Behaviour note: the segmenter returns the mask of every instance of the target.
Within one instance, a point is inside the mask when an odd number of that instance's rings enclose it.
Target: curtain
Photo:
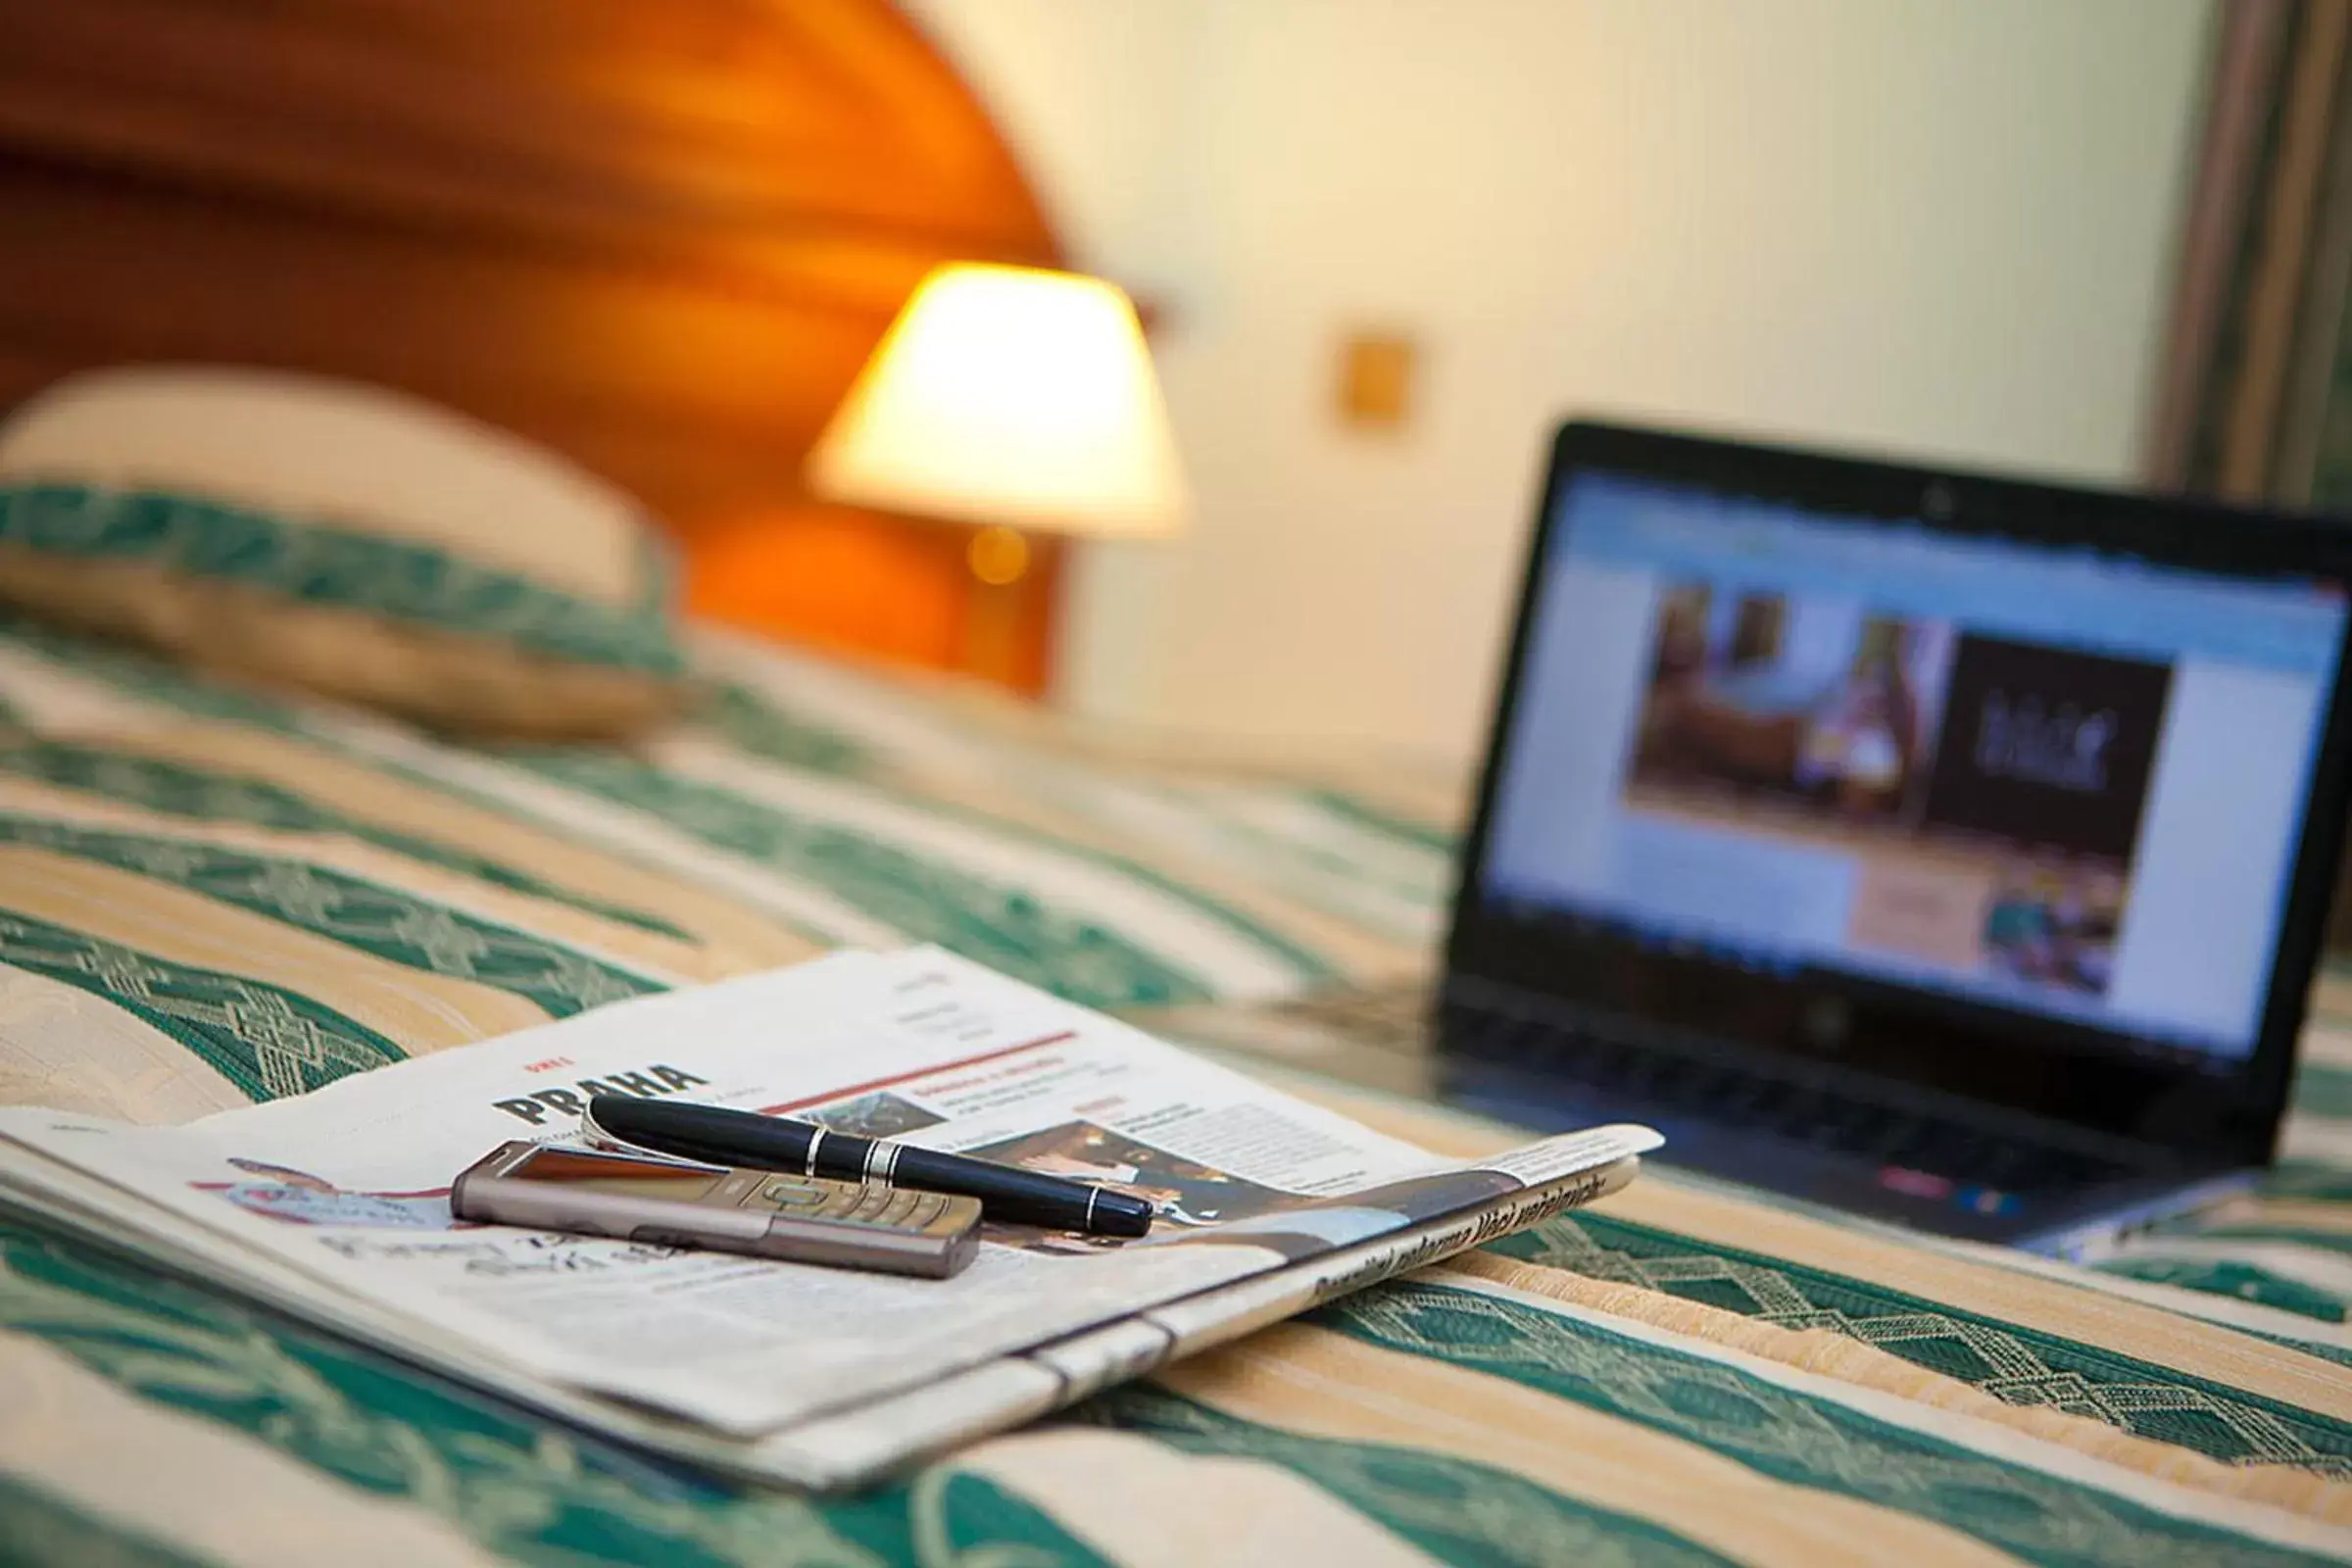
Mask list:
[[[2345,307],[2352,272],[2352,0],[2222,0],[2198,169],[2179,267],[2168,344],[2149,446],[2148,477],[2158,488],[2352,511],[2352,345]]]
[[[2155,488],[2352,514],[2352,0],[2221,0],[2203,139],[2180,261],[2166,354],[2148,448],[2147,476]],[[2352,848],[2340,863],[2327,944],[2339,962],[2352,956]]]

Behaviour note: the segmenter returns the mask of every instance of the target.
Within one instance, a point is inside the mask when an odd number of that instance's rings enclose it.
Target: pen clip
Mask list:
[[[580,1114],[579,1138],[590,1147],[615,1152],[626,1153],[668,1163],[706,1163],[699,1161],[685,1161],[675,1154],[631,1142],[609,1132],[596,1119],[591,1109],[583,1109]]]

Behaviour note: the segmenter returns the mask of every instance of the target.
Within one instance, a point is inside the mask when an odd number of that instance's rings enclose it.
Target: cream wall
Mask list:
[[[1068,601],[1065,698],[1081,710],[1144,723],[1290,740],[1349,739],[1458,759],[1477,748],[1545,430],[1569,411],[1632,415],[2094,477],[2128,476],[2147,405],[2175,230],[2185,190],[2210,17],[2204,0],[923,0],[914,7],[982,91],[1021,150],[1080,262],[1153,294],[1168,312],[1161,368],[1195,495],[1194,528],[1179,544],[1090,549]],[[1358,323],[1403,328],[1425,348],[1420,416],[1400,436],[1371,439],[1341,429],[1328,414],[1335,343]]]

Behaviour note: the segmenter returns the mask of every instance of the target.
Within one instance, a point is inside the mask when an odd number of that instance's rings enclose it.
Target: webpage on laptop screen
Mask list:
[[[2254,1046],[2343,631],[2345,601],[2333,588],[2205,575],[2110,557],[1847,521],[1630,478],[1586,474],[1571,485],[1544,575],[1499,778],[1481,897],[1569,913],[1764,968],[1818,964],[2049,1013],[2226,1056]]]

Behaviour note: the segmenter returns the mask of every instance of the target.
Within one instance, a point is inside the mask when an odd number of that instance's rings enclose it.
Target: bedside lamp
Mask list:
[[[1102,539],[1166,536],[1182,524],[1182,482],[1161,397],[1136,312],[1124,292],[1100,279],[1029,268],[958,263],[939,267],[920,282],[810,453],[806,470],[812,491],[833,500],[977,526],[966,560],[982,585],[966,647],[984,664],[1010,630],[1005,589],[1025,573],[1030,554],[1024,531]]]

